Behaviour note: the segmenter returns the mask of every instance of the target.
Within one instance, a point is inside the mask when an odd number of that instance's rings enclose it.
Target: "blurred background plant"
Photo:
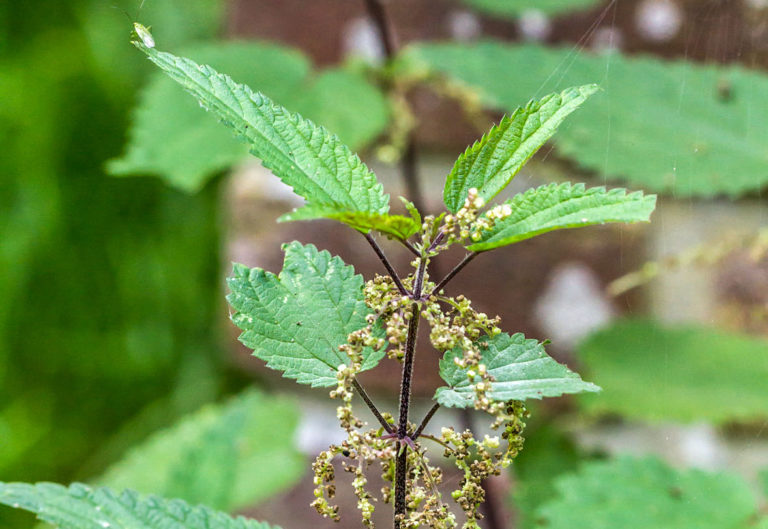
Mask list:
[[[236,346],[223,303],[223,280],[231,261],[279,269],[279,242],[296,238],[328,248],[368,275],[379,269],[355,250],[363,245],[331,224],[275,226],[274,219],[295,205],[279,183],[246,156],[246,148],[130,47],[128,36],[133,18],[151,27],[164,48],[216,67],[331,129],[371,161],[391,192],[437,209],[441,184],[455,156],[505,111],[563,87],[598,81],[603,90],[563,127],[550,148],[517,177],[513,192],[555,179],[621,184],[662,194],[652,225],[552,235],[503,250],[501,262],[473,262],[477,278],[490,273],[509,278],[502,296],[470,273],[455,288],[530,337],[551,338],[561,360],[578,365],[604,392],[535,408],[525,448],[509,479],[493,485],[489,526],[757,527],[765,522],[767,486],[758,471],[768,466],[768,277],[765,206],[760,197],[768,178],[768,5],[758,0],[410,0],[371,1],[153,0],[38,0],[0,5],[0,480],[83,480],[174,496],[228,510],[244,510],[288,528],[322,525],[308,507],[312,487],[304,456],[329,443],[334,411],[301,394],[296,402],[270,394],[282,384]],[[30,527],[29,518],[3,508],[0,525]],[[416,394],[429,396],[438,381],[425,378]],[[383,400],[393,387],[384,379],[375,381]],[[228,400],[246,385],[259,386]]]

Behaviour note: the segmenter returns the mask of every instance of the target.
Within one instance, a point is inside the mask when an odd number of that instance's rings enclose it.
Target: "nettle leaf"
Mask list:
[[[117,493],[108,488],[92,488],[77,482],[67,487],[51,483],[28,484],[24,483],[0,483],[0,503],[35,513],[39,520],[47,522],[61,529],[280,529],[275,526],[239,517],[235,518],[204,506],[191,506],[181,500],[169,500],[154,496],[142,497],[137,493],[129,490]]]
[[[97,482],[119,490],[129,488],[141,492],[176,498],[195,504],[200,503],[216,509],[231,511],[255,504],[291,486],[303,475],[305,458],[298,452],[293,439],[299,416],[298,408],[292,401],[267,395],[256,391],[247,391],[223,404],[209,405],[189,416],[173,427],[155,434],[144,443],[132,449],[124,459],[109,469]]]
[[[389,211],[389,198],[374,175],[340,139],[323,128],[275,103],[265,95],[258,93],[205,65],[201,66],[193,61],[147,47],[141,41],[134,41],[135,45],[147,54],[151,60],[195,97],[203,107],[215,114],[249,145],[250,152],[261,159],[263,164],[314,207],[320,207],[323,211],[385,213]]]
[[[559,478],[556,482],[557,495],[538,510],[538,518],[543,525],[551,529],[591,528],[600,529],[607,528],[638,529],[658,528],[669,529],[717,529],[746,527],[747,522],[756,512],[755,500],[748,484],[740,476],[724,473],[712,473],[699,470],[676,470],[655,458],[638,459],[629,457],[622,457],[611,461],[590,463],[583,466],[579,472]]]
[[[444,190],[444,201],[450,212],[455,212],[462,207],[470,189],[476,188],[480,196],[488,201],[508,185],[521,168],[556,131],[559,125],[591,95],[597,90],[597,85],[586,85],[580,87],[570,88],[558,94],[551,94],[538,101],[530,101],[526,107],[516,109],[511,116],[506,116],[486,134],[461,155],[448,176]]]
[[[467,247],[474,252],[484,251],[515,243],[554,230],[581,227],[612,222],[648,222],[656,204],[656,195],[644,195],[640,192],[627,194],[626,190],[619,188],[608,191],[603,187],[587,188],[582,184],[563,183],[546,185],[528,190],[503,203],[511,208],[511,215],[501,220],[497,220],[492,229],[481,232],[482,238]]]
[[[482,361],[486,366],[489,373],[495,378],[490,395],[496,401],[537,399],[560,396],[564,394],[601,391],[597,385],[583,381],[578,374],[573,372],[547,355],[542,344],[532,339],[526,339],[522,333],[511,335],[502,333],[494,337],[480,339],[488,344],[481,347]],[[454,359],[463,355],[462,351],[458,348],[446,353],[440,363],[440,375],[449,386],[438,388],[434,398],[443,406],[464,408],[473,406],[475,394],[473,387],[467,376],[466,371],[455,364]]]
[[[297,109],[302,115],[326,127],[338,135],[352,149],[362,148],[378,136],[389,123],[389,107],[380,90],[367,81],[361,74],[343,70],[327,70],[317,77],[311,75],[311,67],[306,57],[296,50],[274,44],[221,42],[207,44],[185,49],[184,54],[227,73],[239,82],[251,86],[258,86],[260,91],[284,106]],[[244,160],[248,155],[248,148],[202,109],[194,100],[184,95],[180,86],[161,72],[156,72],[141,93],[129,134],[129,141],[123,156],[108,162],[107,168],[112,175],[121,176],[150,174],[159,176],[172,185],[188,192],[197,191],[214,175]]]
[[[254,355],[266,361],[268,367],[284,371],[284,376],[315,387],[336,385],[337,366],[349,363],[349,358],[338,347],[346,342],[349,334],[366,326],[365,318],[371,312],[363,300],[363,277],[354,273],[354,268],[326,251],[319,252],[314,246],[293,242],[284,246],[285,258],[282,272],[278,276],[260,269],[236,265],[228,282],[231,292],[227,299],[235,311],[231,319],[243,332],[240,336],[240,341],[254,350]],[[374,367],[384,355],[384,350],[376,351],[367,348],[364,353],[363,371]]]
[[[585,410],[595,414],[609,413],[642,420],[661,421],[665,420],[726,422],[758,420],[768,417],[768,400],[766,396],[766,381],[768,377],[768,340],[694,325],[668,327],[650,321],[624,320],[592,335],[578,349],[580,358],[590,374],[601,381],[604,390],[598,398],[582,396],[579,400]]]
[[[278,222],[302,220],[310,220],[320,218],[327,218],[337,220],[363,233],[367,233],[374,230],[395,238],[405,240],[419,231],[422,226],[414,218],[396,215],[360,212],[346,212],[326,211],[321,208],[314,208],[309,205],[289,213],[285,214],[278,218]]]
[[[572,116],[554,139],[558,153],[575,161],[582,167],[614,181],[623,181],[650,191],[674,193],[677,197],[726,195],[737,196],[760,189],[768,183],[768,156],[763,148],[768,142],[768,128],[761,125],[768,121],[768,75],[738,66],[728,66],[613,54],[597,54],[565,48],[551,48],[533,44],[511,45],[493,42],[473,44],[432,44],[411,48],[404,57],[403,64],[441,74],[478,92],[483,102],[491,108],[511,111],[534,94],[542,94],[589,82],[599,82],[602,91],[590,101],[588,110]]]
[[[565,12],[592,7],[600,3],[599,0],[538,0],[534,2],[530,0],[461,0],[466,4],[471,6],[480,11],[493,15],[511,18],[516,17],[528,11],[540,11],[546,14],[555,15]]]

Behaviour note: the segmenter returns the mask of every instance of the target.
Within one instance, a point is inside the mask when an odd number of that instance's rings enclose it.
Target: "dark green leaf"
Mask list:
[[[364,147],[385,129],[389,120],[389,108],[380,91],[359,74],[342,70],[329,70],[316,78],[311,75],[309,63],[305,57],[293,49],[269,44],[225,42],[199,46],[185,50],[185,54],[228,74],[242,84],[259,87],[260,91],[285,106],[299,110],[306,117],[328,128],[354,149]],[[125,154],[121,158],[110,161],[108,167],[111,173],[120,176],[143,174],[159,175],[172,185],[187,191],[196,191],[215,174],[245,159],[249,148],[232,136],[231,132],[218,124],[172,80],[157,71],[141,94]]]
[[[232,316],[232,320],[243,332],[239,339],[254,351],[254,355],[266,361],[268,367],[284,371],[284,376],[312,386],[335,386],[338,365],[350,363],[347,355],[339,351],[339,345],[346,343],[349,334],[366,326],[365,317],[372,312],[363,301],[363,279],[338,257],[333,257],[326,251],[320,252],[312,245],[303,246],[296,241],[285,246],[285,259],[282,272],[277,276],[258,268],[250,269],[242,265],[235,265],[233,275],[228,281],[231,292],[227,299],[236,312]],[[365,349],[363,369],[370,369],[376,365],[385,352]]]
[[[22,483],[0,483],[0,503],[35,513],[39,519],[62,529],[279,529],[262,522],[258,522],[240,517],[234,518],[204,506],[192,507],[181,500],[169,500],[153,496],[142,498],[135,492],[128,490],[118,494],[107,488],[94,489],[82,484],[76,483],[66,487],[51,483],[39,483],[35,485]]]
[[[306,200],[310,206],[337,212],[349,212],[388,213],[389,200],[375,176],[337,136],[277,104],[264,95],[256,92],[207,66],[201,66],[193,61],[149,48],[139,41],[134,41],[135,45],[174,80],[180,84],[198,100],[202,106],[218,116],[221,121],[231,127],[237,135],[248,143],[251,153],[260,158],[262,163]]]
[[[604,187],[586,188],[583,184],[562,183],[546,185],[518,194],[503,204],[510,206],[511,213],[508,217],[496,221],[494,227],[489,230],[481,232],[482,237],[467,248],[473,251],[483,251],[515,243],[556,229],[575,228],[611,222],[647,222],[655,207],[656,199],[655,195],[645,196],[640,192],[627,194],[625,190],[620,188],[607,191]]]
[[[584,381],[576,374],[547,355],[542,344],[532,339],[526,339],[521,332],[511,336],[504,332],[494,337],[480,339],[488,345],[481,346],[482,362],[495,380],[492,384],[490,395],[496,401],[539,399],[546,397],[554,397],[569,393],[592,392],[601,390],[595,385]],[[440,362],[440,375],[449,386],[438,388],[434,398],[443,406],[467,408],[473,405],[475,394],[474,389],[467,376],[466,371],[455,364],[454,359],[463,355],[458,348],[448,352]]]
[[[530,101],[526,107],[516,109],[511,116],[506,116],[484,136],[462,154],[456,162],[446,181],[443,197],[448,210],[455,213],[462,207],[470,189],[476,188],[480,197],[488,201],[505,188],[531,156],[555,133],[559,125],[591,95],[597,90],[596,85],[586,85],[580,87],[570,88],[558,94],[551,94],[538,101]]]

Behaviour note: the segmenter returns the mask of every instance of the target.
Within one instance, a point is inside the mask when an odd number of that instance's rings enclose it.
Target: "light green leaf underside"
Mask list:
[[[552,529],[590,528],[597,529],[619,528],[626,529],[704,529],[747,528],[747,522],[756,512],[755,500],[748,485],[739,476],[723,473],[711,473],[699,470],[675,470],[655,458],[636,459],[629,457],[622,457],[612,461],[588,463],[579,472],[559,478],[556,482],[557,495],[539,509],[538,516],[543,526]]]
[[[369,83],[359,74],[343,70],[327,70],[316,77],[312,76],[308,60],[296,50],[275,45],[258,43],[215,43],[190,48],[183,53],[226,73],[239,82],[255,87],[284,106],[295,109],[304,116],[328,128],[353,149],[363,148],[385,129],[389,120],[389,107],[379,90]],[[214,175],[245,159],[249,149],[210,116],[173,81],[157,71],[142,92],[134,114],[129,141],[123,156],[108,163],[109,172],[118,176],[148,174],[160,176],[171,185],[190,192],[198,190]]]
[[[275,103],[266,96],[232,80],[229,76],[217,72],[210,67],[145,46],[139,42],[134,42],[151,60],[195,97],[203,107],[216,115],[249,145],[250,152],[262,160],[263,165],[290,186],[312,206],[319,206],[337,211],[361,211],[373,213],[388,213],[389,199],[374,175],[340,139],[323,128]]]
[[[640,192],[627,194],[626,190],[619,188],[608,191],[603,187],[587,188],[582,184],[563,183],[546,185],[528,190],[515,196],[504,203],[511,207],[512,214],[504,219],[497,221],[492,229],[482,232],[482,239],[468,247],[471,251],[484,251],[521,241],[556,229],[575,228],[612,222],[648,222],[655,207],[656,199],[655,195],[644,195]]]
[[[460,156],[447,178],[444,190],[444,201],[450,212],[455,212],[462,207],[470,189],[475,187],[481,197],[488,201],[505,188],[522,167],[535,153],[556,131],[559,125],[591,95],[597,90],[597,85],[586,85],[581,87],[569,88],[558,94],[551,94],[538,101],[530,101],[525,107],[515,109],[511,116],[506,116],[486,134]]]
[[[491,397],[497,401],[539,399],[546,397],[556,397],[564,394],[600,391],[599,387],[591,383],[585,382],[576,374],[547,355],[542,344],[532,339],[526,339],[522,333],[511,335],[502,333],[492,338],[483,338],[487,343],[487,347],[481,347],[482,360],[491,375],[496,379],[492,384]],[[458,348],[446,353],[440,363],[440,375],[449,386],[438,388],[434,397],[443,406],[464,408],[473,406],[475,393],[465,371],[454,363],[454,357],[461,357],[462,353]]]
[[[277,221],[279,222],[325,218],[337,220],[363,233],[367,233],[374,230],[389,236],[405,240],[420,230],[421,226],[414,218],[396,215],[360,212],[342,212],[328,211],[323,208],[314,208],[309,205],[282,216]]]
[[[117,490],[129,488],[143,493],[182,499],[192,504],[204,504],[212,508],[230,512],[259,502],[293,485],[304,472],[304,459],[295,447],[293,439],[298,420],[298,409],[293,402],[252,391],[247,391],[223,404],[209,405],[195,413],[186,417],[176,425],[155,435],[129,452],[126,458],[110,468],[97,482]]]
[[[763,124],[768,122],[768,76],[736,66],[703,65],[684,61],[667,61],[644,57],[626,57],[616,54],[597,55],[568,48],[561,49],[530,45],[515,46],[492,42],[473,45],[435,44],[411,49],[407,57],[415,68],[429,68],[478,91],[487,106],[500,109],[513,109],[534,95],[589,82],[599,82],[602,92],[593,97],[585,110],[572,116],[554,139],[559,153],[612,180],[630,182],[647,190],[673,193],[677,196],[710,196],[721,194],[735,196],[762,188],[768,181],[768,129]]]
[[[642,420],[710,421],[720,423],[742,420],[760,420],[768,417],[768,401],[766,397],[768,374],[768,340],[697,326],[666,327],[649,321],[625,320],[594,334],[579,347],[580,358],[590,374],[601,381],[604,390],[599,397],[583,397],[579,400],[586,411],[597,414],[609,413]]]
[[[502,17],[515,17],[527,11],[534,10],[540,11],[546,14],[554,15],[570,11],[591,7],[599,3],[599,0],[539,0],[535,1],[529,0],[461,0],[466,4],[473,7],[478,10],[492,15],[496,15]]]
[[[365,317],[371,313],[363,300],[363,277],[355,274],[353,267],[324,251],[320,252],[313,246],[293,242],[284,246],[285,256],[283,270],[278,276],[257,268],[250,269],[242,265],[235,265],[232,276],[227,280],[231,293],[227,298],[235,312],[230,318],[243,332],[240,336],[240,341],[254,350],[254,355],[266,361],[268,367],[283,371],[284,376],[312,386],[332,386],[336,384],[336,372],[339,365],[349,363],[348,357],[337,348],[346,342],[349,334],[366,326]],[[363,369],[370,369],[378,363],[385,352],[365,349]]]
[[[204,506],[191,506],[181,500],[169,500],[154,496],[141,497],[135,492],[128,490],[119,494],[107,488],[91,488],[77,482],[67,487],[51,483],[26,484],[22,483],[0,483],[0,503],[35,513],[39,519],[62,529],[280,529],[275,526],[239,517],[234,518]]]

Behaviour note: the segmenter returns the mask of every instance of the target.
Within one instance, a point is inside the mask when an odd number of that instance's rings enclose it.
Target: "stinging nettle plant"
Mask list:
[[[488,203],[506,187],[529,158],[553,135],[560,123],[598,89],[593,85],[571,88],[530,103],[506,117],[459,157],[447,178],[443,196],[447,213],[425,216],[404,198],[407,215],[390,214],[389,196],[366,165],[333,134],[207,66],[155,49],[155,40],[144,26],[135,24],[135,45],[248,144],[260,161],[307,202],[305,206],[281,217],[281,221],[333,218],[360,232],[384,265],[386,273],[366,281],[338,257],[296,241],[284,245],[284,265],[280,274],[236,264],[229,282],[233,322],[243,331],[239,339],[270,367],[303,384],[331,389],[330,397],[339,401],[337,416],[347,439],[319,454],[313,465],[316,487],[313,505],[321,515],[339,520],[338,508],[334,504],[334,459],[353,476],[352,484],[364,526],[373,527],[372,514],[377,502],[393,504],[395,528],[433,527],[448,528],[459,525],[449,505],[454,501],[465,514],[464,529],[477,527],[484,495],[482,481],[508,466],[522,447],[526,400],[600,390],[545,354],[544,343],[500,330],[500,319],[477,311],[467,298],[446,293],[448,282],[479,254],[554,230],[607,223],[648,221],[655,206],[655,196],[567,183],[546,185],[523,192],[493,207]],[[140,497],[129,491],[121,495],[76,484],[68,489],[53,485],[1,484],[0,502],[36,512],[40,518],[64,527],[166,527],[171,518],[189,528],[269,527],[177,501]],[[433,407],[419,420],[411,416],[411,388],[418,329],[422,320],[430,327],[429,343],[442,357],[438,367],[445,385],[436,390]],[[375,368],[385,356],[403,365],[397,413],[380,412],[357,379],[358,373]],[[438,435],[427,435],[424,429],[440,406],[485,411],[497,436],[477,436],[472,432],[443,427]],[[379,233],[404,245],[414,255],[408,275],[398,275],[372,234]],[[461,245],[469,252],[445,277],[431,278],[429,265],[452,245]],[[453,462],[463,476],[449,500],[438,491],[443,471],[429,460],[441,456]],[[352,402],[357,392],[378,423],[372,429],[359,417]],[[379,492],[367,488],[369,472],[379,471],[386,485]]]

